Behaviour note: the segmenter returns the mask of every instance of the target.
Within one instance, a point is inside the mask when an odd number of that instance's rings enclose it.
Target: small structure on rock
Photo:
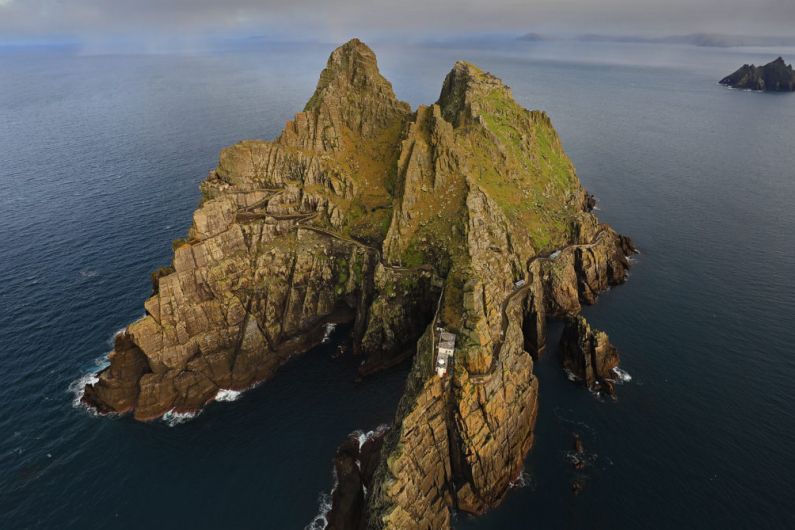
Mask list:
[[[439,339],[437,347],[436,368],[436,372],[439,377],[445,376],[448,370],[450,359],[453,357],[455,349],[456,335],[441,328],[439,328]]]

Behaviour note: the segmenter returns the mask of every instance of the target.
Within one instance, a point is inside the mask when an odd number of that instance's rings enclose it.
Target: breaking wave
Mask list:
[[[526,471],[522,470],[516,478],[509,483],[509,488],[523,488],[528,487],[534,490],[535,488],[535,482],[532,476],[528,473]]]
[[[115,345],[115,341],[117,336],[123,333],[127,330],[127,326],[126,326],[117,330],[108,338],[107,342],[110,347],[114,347]]]
[[[614,367],[612,370],[617,377],[617,382],[622,383],[627,383],[632,380],[632,376],[627,372],[618,367]]]
[[[336,328],[337,325],[334,323],[326,323],[324,326],[324,335],[321,341],[322,343],[326,343],[330,341],[332,333],[333,333]]]
[[[376,429],[366,432],[359,430],[354,431],[351,436],[356,438],[358,442],[360,450],[367,441],[373,438],[383,435],[389,428],[389,426],[385,424],[380,424]]]
[[[304,530],[323,530],[327,527],[328,523],[327,517],[332,507],[332,496],[338,484],[338,478],[335,469],[333,469],[333,487],[329,493],[321,492],[318,498],[319,507],[318,512],[309,524],[304,527]]]
[[[174,427],[181,424],[186,423],[190,421],[201,414],[201,410],[192,412],[177,412],[173,409],[166,412],[160,419],[170,427]]]
[[[215,401],[226,402],[232,402],[238,400],[242,395],[244,391],[239,391],[228,389],[219,389],[215,397]]]
[[[99,414],[94,408],[82,402],[86,385],[93,385],[99,382],[98,374],[109,365],[108,355],[105,354],[94,360],[94,367],[73,382],[69,384],[67,391],[73,395],[73,399],[72,404],[74,408],[81,408],[94,415]]]

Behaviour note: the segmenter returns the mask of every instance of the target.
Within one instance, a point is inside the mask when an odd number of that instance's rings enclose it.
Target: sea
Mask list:
[[[149,273],[171,260],[171,241],[184,236],[199,198],[198,184],[216,164],[220,149],[243,139],[273,139],[312,94],[319,73],[335,43],[281,44],[254,42],[194,50],[107,53],[76,48],[0,49],[0,529],[139,529],[144,528],[321,529],[333,482],[332,461],[337,445],[350,433],[369,431],[392,420],[410,368],[406,365],[356,383],[357,359],[333,359],[338,345],[349,342],[349,328],[334,329],[326,343],[285,365],[274,379],[242,393],[227,392],[195,418],[176,415],[151,423],[96,416],[78,404],[79,388],[103,366],[115,333],[140,316],[151,289]],[[398,96],[415,106],[436,101],[444,78],[456,60],[467,59],[505,80],[522,106],[548,112],[586,188],[598,197],[598,217],[633,239],[639,249],[628,283],[609,291],[583,313],[618,347],[627,381],[618,387],[618,401],[599,399],[567,379],[557,355],[560,324],[551,324],[548,351],[535,363],[541,391],[535,444],[521,476],[499,507],[478,518],[457,514],[455,529],[542,529],[795,528],[795,150],[795,94],[763,94],[721,87],[716,82],[745,63],[765,63],[780,55],[795,61],[795,49],[715,48],[657,44],[507,41],[498,43],[371,44]],[[581,471],[572,466],[573,433],[583,439],[587,464]]]

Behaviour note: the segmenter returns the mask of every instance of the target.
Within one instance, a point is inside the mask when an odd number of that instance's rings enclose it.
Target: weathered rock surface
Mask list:
[[[787,65],[781,56],[764,66],[744,65],[732,74],[722,79],[719,84],[727,85],[736,88],[760,91],[795,91],[795,73],[791,65]]]
[[[84,401],[103,412],[132,412],[137,420],[155,419],[170,410],[192,411],[213,400],[219,389],[243,389],[270,376],[290,356],[310,348],[322,338],[324,323],[354,320],[355,344],[367,333],[366,345],[384,355],[384,336],[400,337],[387,347],[400,348],[423,332],[411,318],[418,299],[401,292],[390,304],[390,318],[369,320],[369,307],[385,287],[374,280],[380,244],[384,237],[392,203],[388,183],[396,165],[399,136],[411,113],[408,105],[396,99],[389,83],[378,72],[374,53],[355,39],[333,52],[312,99],[275,142],[246,141],[222,150],[218,166],[201,185],[203,197],[186,240],[176,242],[173,263],[153,274],[154,295],[145,302],[146,316],[129,325],[110,356],[110,366],[100,374],[98,383],[85,389]],[[427,274],[413,282],[419,287],[429,282]],[[399,303],[409,304],[402,314]],[[368,331],[368,326],[387,331]]]
[[[566,319],[560,343],[561,359],[564,368],[578,380],[591,390],[597,392],[605,392],[610,395],[615,395],[615,385],[617,376],[614,370],[618,367],[620,359],[618,352],[609,340],[608,336],[605,332],[591,328],[585,318],[581,316],[571,316]]]
[[[577,314],[583,304],[594,304],[599,293],[626,280],[632,243],[593,216],[594,199],[584,191],[546,113],[522,109],[502,81],[466,62],[457,63],[445,79],[438,102],[411,112],[378,72],[373,51],[355,39],[334,51],[306,108],[288,123],[276,142],[246,141],[223,150],[217,167],[201,185],[203,197],[186,240],[176,242],[173,263],[153,274],[154,294],[145,304],[146,315],[121,334],[98,383],[85,389],[85,401],[103,411],[132,412],[137,420],[153,419],[170,410],[194,410],[213,400],[219,389],[240,389],[271,376],[286,359],[318,343],[327,322],[353,321],[354,353],[363,356],[362,374],[369,374],[413,356],[412,368],[392,426],[373,446],[343,443],[334,462],[338,481],[328,522],[331,528],[448,529],[453,510],[479,514],[501,503],[533,442],[539,387],[532,365],[545,345],[547,319]],[[455,353],[443,378],[434,369],[440,327],[456,335]]]

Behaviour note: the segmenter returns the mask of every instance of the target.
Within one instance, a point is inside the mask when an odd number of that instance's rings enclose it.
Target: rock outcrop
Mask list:
[[[719,83],[730,87],[760,91],[777,91],[782,92],[795,91],[795,73],[791,65],[787,65],[781,56],[764,66],[758,66],[746,64],[732,74],[722,79]]]
[[[560,342],[561,361],[565,370],[576,380],[580,382],[593,392],[604,392],[609,395],[615,395],[615,384],[618,379],[617,369],[619,365],[620,358],[617,350],[611,343],[608,336],[605,332],[591,328],[585,318],[581,316],[571,316],[566,319]]]
[[[522,108],[499,79],[466,62],[457,62],[445,79],[437,102],[411,112],[378,72],[374,53],[356,39],[334,51],[311,99],[275,142],[245,141],[222,151],[218,166],[201,185],[203,199],[186,240],[176,242],[173,264],[153,274],[154,294],[145,304],[146,315],[119,336],[109,366],[85,392],[85,402],[103,411],[132,412],[137,420],[153,419],[170,410],[193,410],[212,400],[220,388],[240,389],[271,376],[283,362],[321,340],[324,324],[352,320],[354,353],[362,356],[363,376],[412,357],[412,368],[392,426],[371,445],[346,442],[338,451],[335,466],[339,480],[328,525],[335,528],[449,528],[453,510],[479,514],[501,503],[533,443],[539,388],[533,361],[544,349],[547,319],[577,314],[583,304],[594,304],[599,293],[626,280],[632,243],[593,216],[594,199],[584,191],[547,114]],[[454,352],[441,370],[436,363],[441,330],[456,335]]]
[[[373,476],[378,464],[385,434],[388,430],[383,427],[367,433],[355,432],[350,435],[338,449],[334,461],[335,474],[337,482],[332,493],[332,507],[326,515],[326,530],[365,530],[368,518],[366,514],[365,493],[372,486]]]

